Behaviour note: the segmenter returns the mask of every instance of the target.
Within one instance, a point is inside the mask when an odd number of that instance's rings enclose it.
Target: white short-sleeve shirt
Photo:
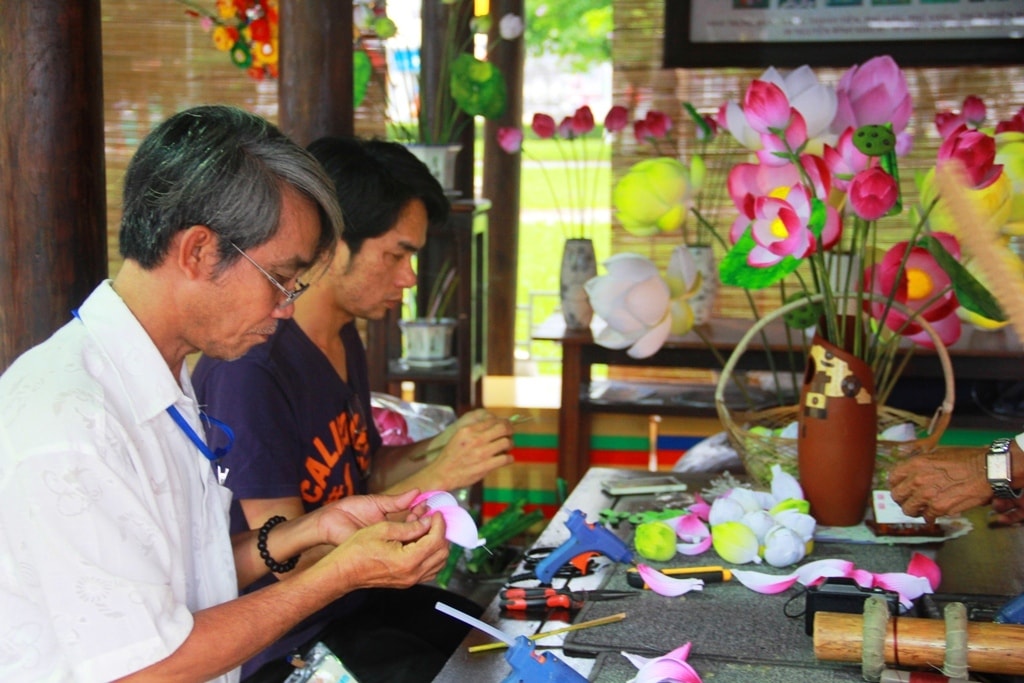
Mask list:
[[[187,368],[176,381],[151,339],[107,281],[90,294],[75,318],[43,343],[21,356],[0,378],[0,681],[110,681],[159,661],[178,649],[193,627],[193,612],[237,598],[237,582],[228,528],[229,491],[218,484],[210,464],[165,410],[173,403],[200,436],[203,432]],[[218,681],[238,681],[238,670]]]

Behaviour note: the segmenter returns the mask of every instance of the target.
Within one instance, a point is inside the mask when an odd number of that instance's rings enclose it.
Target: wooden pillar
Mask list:
[[[502,150],[496,140],[498,127],[521,126],[523,113],[524,40],[507,41],[499,40],[497,35],[500,18],[509,13],[524,16],[524,0],[491,0],[491,13],[494,19],[490,40],[495,46],[489,58],[505,76],[508,89],[508,109],[499,120],[487,121],[485,125],[483,161],[483,196],[491,200],[492,206],[489,219],[488,361],[487,374],[512,375],[514,371],[515,330],[520,199],[521,155],[510,155]]]
[[[354,127],[352,48],[353,40],[353,6],[351,0],[281,0],[279,24],[280,58],[279,83],[279,121],[282,131],[303,146],[324,135],[353,135]]]
[[[107,274],[106,223],[100,0],[35,0],[28,2],[6,0],[0,4],[0,121],[4,122],[0,143],[0,177],[3,193],[0,203],[0,372],[7,367],[18,354],[44,339],[71,317],[71,312]]]

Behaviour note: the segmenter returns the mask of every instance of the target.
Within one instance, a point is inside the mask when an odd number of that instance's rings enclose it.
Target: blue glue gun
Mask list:
[[[1009,624],[1024,624],[1024,593],[1004,604],[992,621],[996,623]]]
[[[633,554],[629,547],[615,534],[599,524],[588,523],[583,513],[578,510],[571,510],[566,525],[572,536],[536,565],[535,573],[542,584],[549,584],[559,568],[581,553],[596,551],[617,562],[625,563],[633,560]]]
[[[505,653],[505,659],[512,667],[512,671],[501,683],[587,683],[588,679],[570,667],[551,652],[537,654],[534,650],[534,643],[525,636],[518,636],[513,644]]]

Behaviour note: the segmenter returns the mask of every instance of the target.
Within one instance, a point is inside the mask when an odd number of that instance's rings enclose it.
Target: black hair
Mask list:
[[[440,184],[425,165],[400,143],[382,140],[347,137],[323,137],[312,142],[307,148],[324,167],[335,186],[337,199],[345,219],[345,226],[341,237],[353,255],[357,254],[365,240],[380,236],[393,228],[401,212],[410,201],[418,199],[424,203],[430,227],[444,225],[450,210],[450,204]]]

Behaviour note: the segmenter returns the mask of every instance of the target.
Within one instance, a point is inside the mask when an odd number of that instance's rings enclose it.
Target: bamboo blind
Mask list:
[[[760,75],[764,69],[664,69],[660,67],[664,27],[664,0],[617,0],[613,3],[615,32],[613,40],[613,102],[631,109],[631,118],[642,118],[650,108],[668,113],[678,128],[674,131],[675,143],[670,151],[686,163],[695,151],[693,129],[680,103],[689,101],[702,113],[712,114],[727,100],[740,101],[749,82]],[[936,111],[959,108],[965,96],[972,94],[982,97],[988,107],[988,122],[1007,118],[1024,104],[1024,67],[964,67],[936,69],[904,68],[915,109],[908,129],[915,135],[913,153],[899,161],[905,208],[917,203],[914,172],[932,167],[940,140],[932,122]],[[613,219],[611,252],[631,251],[647,255],[663,268],[672,247],[682,242],[680,232],[639,239],[629,234]],[[629,133],[617,141],[613,153],[612,182],[623,175],[634,162],[655,154],[649,144],[639,145]],[[715,313],[725,317],[750,318],[752,314],[742,289],[720,288]],[[884,248],[908,237],[911,227],[905,214],[879,222],[879,236]],[[728,228],[736,214],[724,189],[718,189],[720,211],[710,211],[722,236],[727,238]],[[709,178],[724,178],[726,170],[738,160],[720,149],[716,155],[708,154]],[[776,290],[757,293],[755,298],[761,315],[777,304]],[[814,69],[822,82],[835,84],[845,69]],[[723,250],[716,245],[719,258]]]
[[[173,0],[102,0],[103,73],[108,224],[108,251],[111,277],[116,274],[122,264],[117,244],[121,209],[121,183],[128,161],[141,141],[155,125],[178,111],[201,104],[227,104],[240,107],[276,122],[278,113],[278,83],[272,80],[256,81],[231,63],[228,54],[217,50],[197,19],[186,14],[184,5]],[[381,78],[373,78],[365,101],[356,111],[355,130],[361,136],[383,135]],[[208,0],[209,8],[214,9],[214,0]]]

